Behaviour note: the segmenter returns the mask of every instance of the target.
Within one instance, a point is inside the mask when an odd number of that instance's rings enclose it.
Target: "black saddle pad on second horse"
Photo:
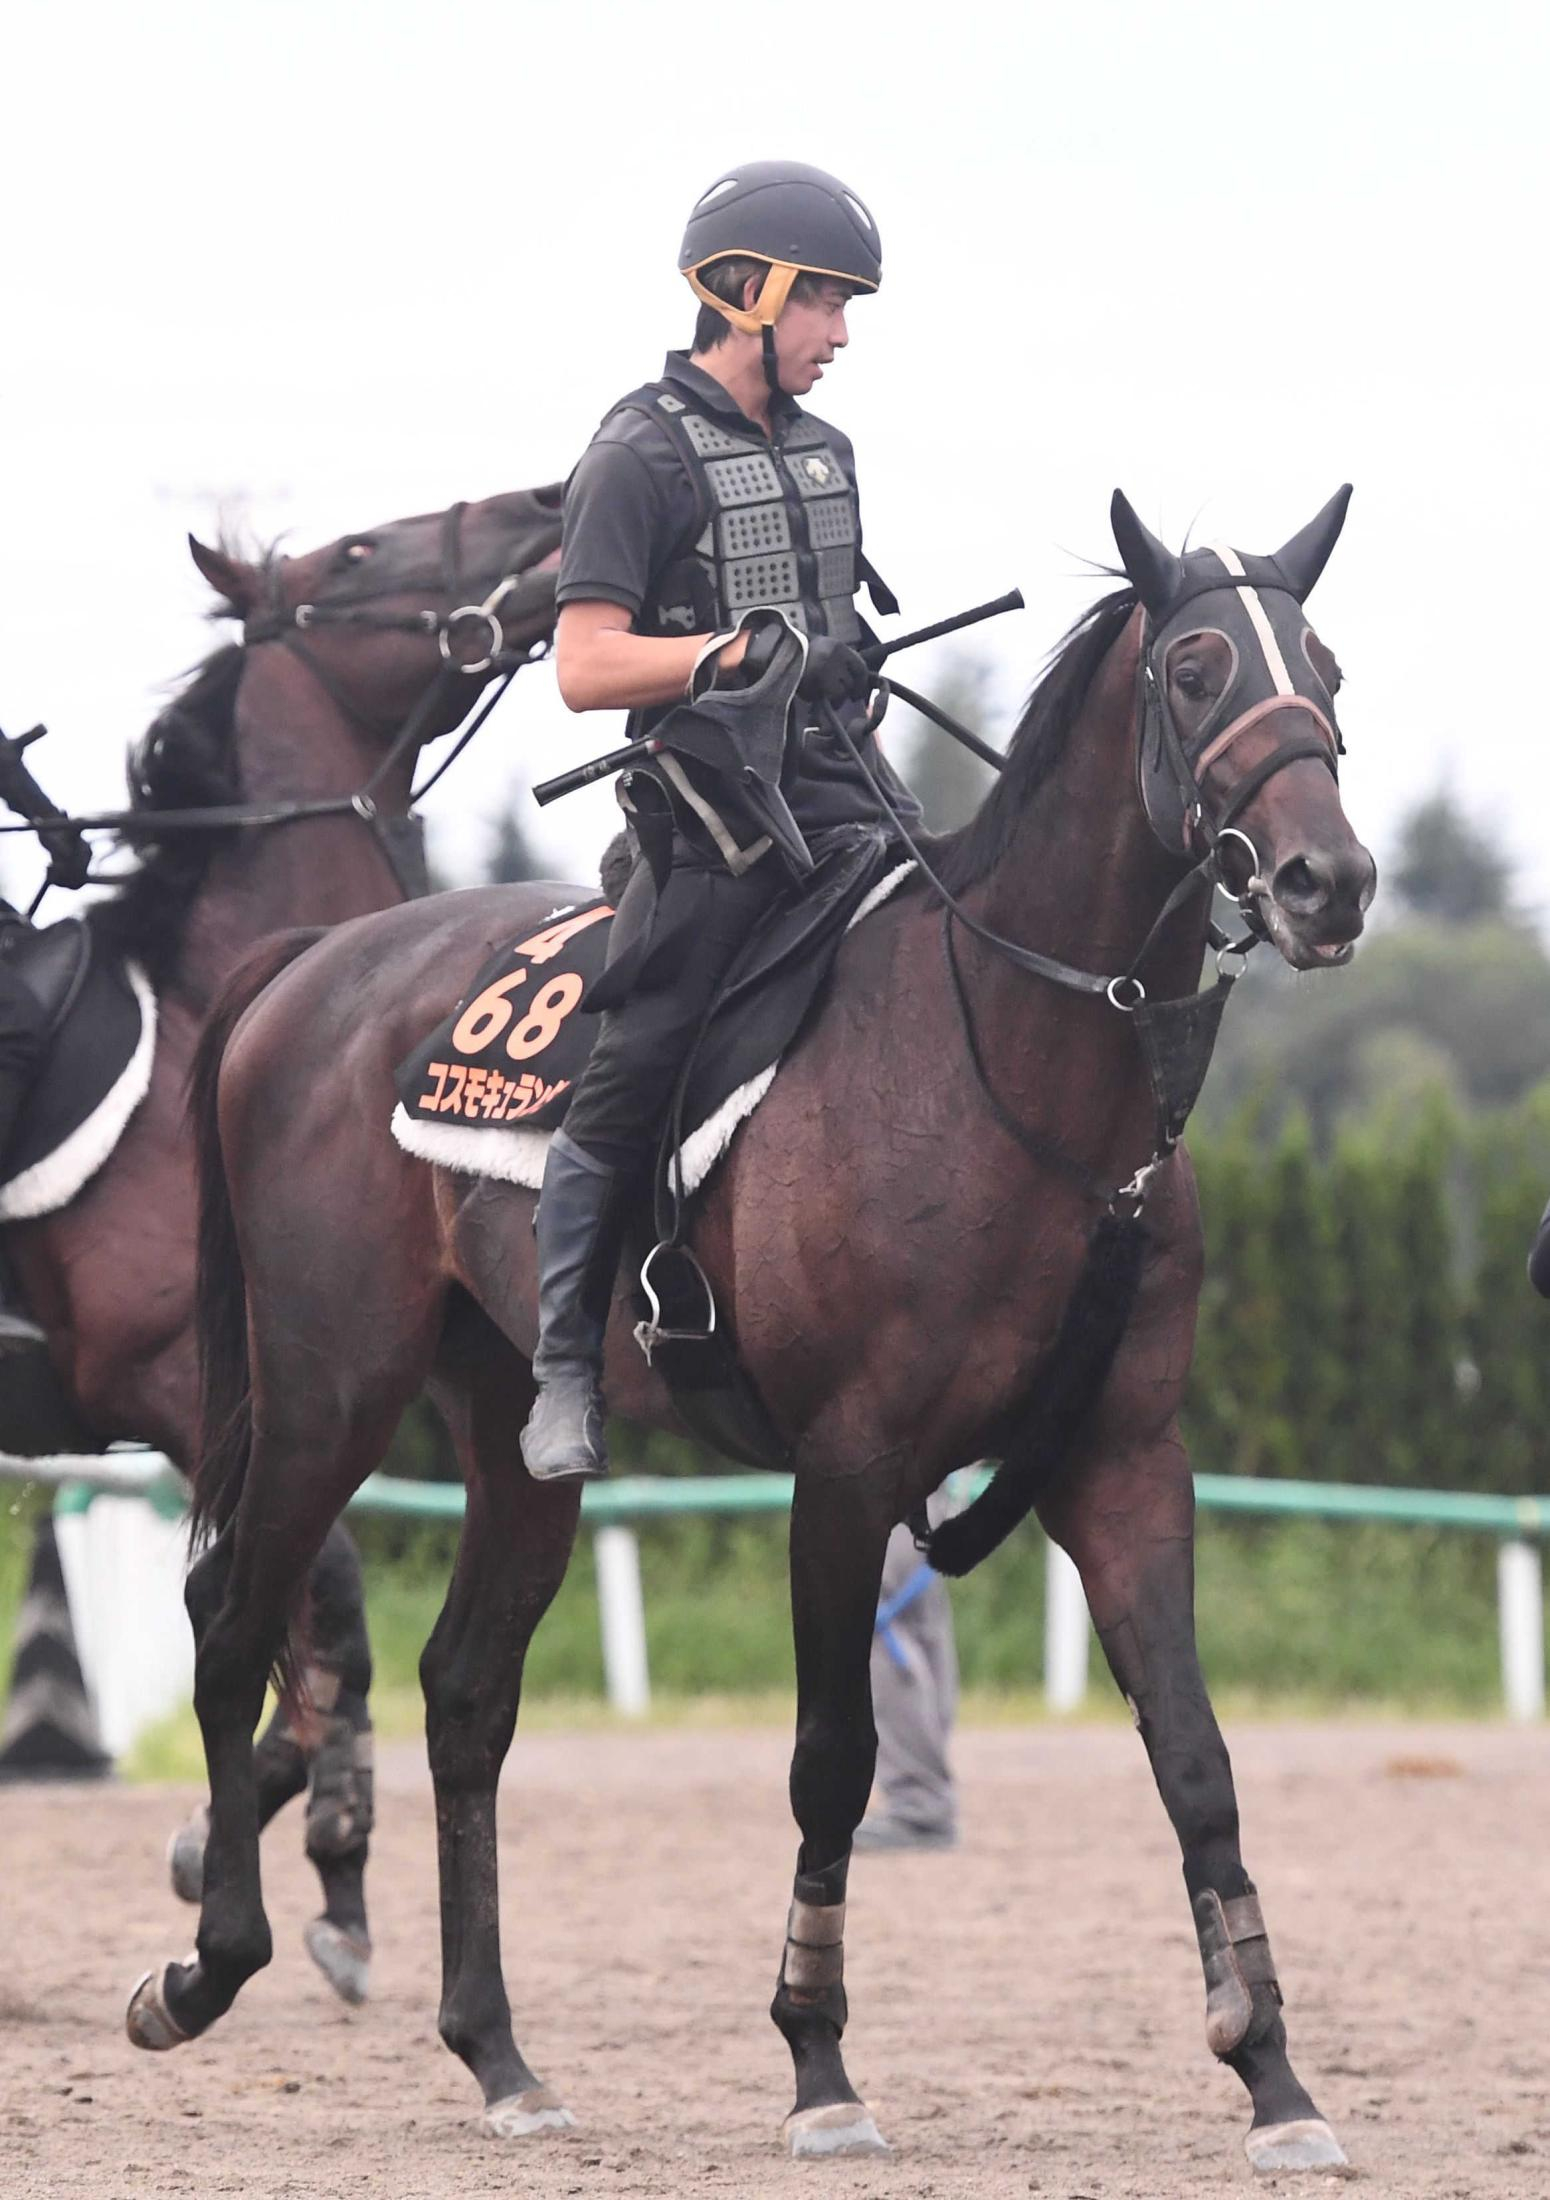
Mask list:
[[[604,966],[613,911],[601,898],[553,914],[540,929],[488,959],[451,1015],[399,1066],[398,1096],[410,1121],[467,1127],[556,1129],[562,1121],[596,1036],[597,1020],[585,1012],[585,991]],[[879,829],[859,827],[831,835],[802,891],[773,905],[735,961],[696,1056],[682,1117],[686,1136],[711,1117],[733,1093],[776,1063],[798,1035],[852,915],[899,854]]]
[[[0,1194],[0,1220],[24,1219],[55,1211],[74,1197],[110,1157],[149,1084],[155,1040],[156,1001],[145,974],[96,937],[86,920],[70,917],[39,932],[18,933],[12,944],[21,982],[43,1002],[51,1017],[46,1049],[5,1152]]]

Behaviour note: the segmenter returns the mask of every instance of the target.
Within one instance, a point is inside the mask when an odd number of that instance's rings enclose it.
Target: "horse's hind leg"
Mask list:
[[[517,1438],[533,1399],[532,1380],[505,1341],[465,1309],[467,1331],[459,1355],[455,1392],[439,1393],[468,1480],[468,1505],[449,1594],[421,1660],[430,1762],[435,1790],[441,1896],[443,1978],[438,2030],[447,2046],[464,2061],[482,2088],[485,2129],[494,2137],[513,2138],[571,2126],[572,2116],[532,2072],[516,2045],[501,1965],[495,1789],[515,1727],[526,1647],[566,1572],[580,1513],[577,1483],[534,1484],[520,1463]]]
[[[258,1821],[261,1832],[286,1804],[308,1789],[308,1756],[293,1726],[291,1709],[279,1704],[254,1746],[254,1773]],[[204,1861],[209,1825],[209,1803],[201,1803],[170,1839],[167,1858],[172,1889],[179,1899],[197,1907],[203,1898]]]
[[[1282,2001],[1256,1888],[1244,1869],[1232,1769],[1197,1660],[1193,1603],[1194,1492],[1188,1462],[1175,1425],[1128,1443],[1114,1424],[1124,1417],[1124,1383],[1111,1381],[1112,1411],[1081,1462],[1039,1508],[1044,1525],[1077,1563],[1103,1649],[1147,1748],[1159,1791],[1179,1839],[1207,1989],[1206,2036],[1212,2051],[1235,2071],[1250,2093],[1255,2115],[1245,2148],[1255,2170],[1338,2169],[1346,2156],[1290,2065]]]
[[[892,1523],[886,1503],[856,1478],[811,1483],[799,1475],[791,1520],[791,1579],[798,1696],[796,1740],[790,1775],[791,1804],[802,1835],[782,1966],[770,2013],[794,2056],[797,2096],[785,2133],[796,2156],[881,2153],[886,2144],[846,2073],[840,2045],[848,2014],[843,1978],[845,1899],[852,1838],[866,1808],[875,1768],[876,1736],[871,1697],[870,1656],[885,1550]]]
[[[295,1350],[286,1341],[325,1334],[327,1308],[297,1287],[290,1292],[287,1325],[274,1349],[261,1357],[254,1388],[255,1433],[236,1518],[190,1571],[186,1594],[196,1639],[195,1698],[210,1782],[210,1814],[197,1949],[188,1961],[148,1975],[135,1990],[126,2021],[136,2045],[165,2049],[200,2034],[230,2007],[244,1981],[270,1960],[272,1940],[262,1901],[253,1736],[271,1667],[281,1650],[301,1584],[347,1498],[380,1459],[429,1354],[424,1338],[402,1322],[396,1339],[385,1309],[358,1308],[370,1323],[378,1373],[369,1395],[348,1399],[339,1384],[316,1381],[312,1349]],[[348,1340],[340,1339],[339,1364],[351,1361]],[[326,1288],[326,1279],[314,1273],[308,1285]]]
[[[321,1879],[325,1910],[306,1928],[307,1949],[335,1991],[352,2005],[365,2000],[369,1982],[370,1941],[365,1908],[364,1876],[373,1809],[369,1696],[371,1661],[358,1554],[343,1521],[333,1524],[308,1580],[309,1660],[303,1679],[311,1712],[300,1719],[288,1705],[280,1704],[254,1748],[254,1781],[260,1831],[294,1797],[310,1790],[306,1819],[306,1850]],[[202,1900],[209,1807],[202,1805],[171,1841],[169,1860],[173,1889],[181,1898],[196,1905]]]
[[[372,1670],[359,1555],[343,1522],[334,1523],[308,1579],[311,1654],[307,1688],[317,1712],[317,1733],[309,1754],[305,1846],[321,1882],[325,1909],[305,1930],[307,1950],[337,1994],[351,2005],[364,2001],[368,1992],[371,1946],[365,1904],[364,1877],[374,1816],[373,1739],[368,1702]]]

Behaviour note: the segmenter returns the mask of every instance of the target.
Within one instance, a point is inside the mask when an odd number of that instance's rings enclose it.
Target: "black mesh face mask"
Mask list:
[[[1160,842],[1172,853],[1188,857],[1202,838],[1212,847],[1269,779],[1291,762],[1314,757],[1334,772],[1342,749],[1331,691],[1307,645],[1310,631],[1302,608],[1341,532],[1350,493],[1348,485],[1272,557],[1254,557],[1214,544],[1179,557],[1146,528],[1121,492],[1113,494],[1111,517],[1124,568],[1149,618],[1141,669],[1143,716],[1137,778],[1149,821]],[[1168,685],[1168,653],[1183,636],[1202,632],[1220,637],[1229,650],[1228,676],[1209,713],[1183,739],[1171,708]],[[1290,720],[1289,736],[1237,778],[1220,807],[1209,806],[1203,788],[1208,772],[1242,734],[1280,714]]]

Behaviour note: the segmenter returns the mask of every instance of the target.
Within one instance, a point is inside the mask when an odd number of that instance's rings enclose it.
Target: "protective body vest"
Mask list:
[[[676,547],[637,619],[637,632],[666,636],[717,631],[735,624],[750,608],[777,607],[807,631],[854,643],[867,637],[853,600],[862,577],[879,586],[859,555],[860,523],[856,494],[821,424],[798,411],[776,421],[772,440],[751,428],[747,433],[695,409],[693,399],[668,382],[654,382],[627,396],[613,410],[642,412],[667,434],[696,490],[699,526],[692,540]]]

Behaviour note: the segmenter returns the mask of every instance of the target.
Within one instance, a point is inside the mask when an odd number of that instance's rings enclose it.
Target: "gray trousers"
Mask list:
[[[874,1814],[915,1827],[944,1832],[956,1829],[958,1800],[947,1751],[956,1711],[958,1672],[949,1595],[944,1579],[930,1572],[925,1584],[873,1635],[871,1678],[878,1747]],[[880,1614],[914,1581],[923,1563],[907,1525],[900,1524],[890,1536],[882,1580]]]

